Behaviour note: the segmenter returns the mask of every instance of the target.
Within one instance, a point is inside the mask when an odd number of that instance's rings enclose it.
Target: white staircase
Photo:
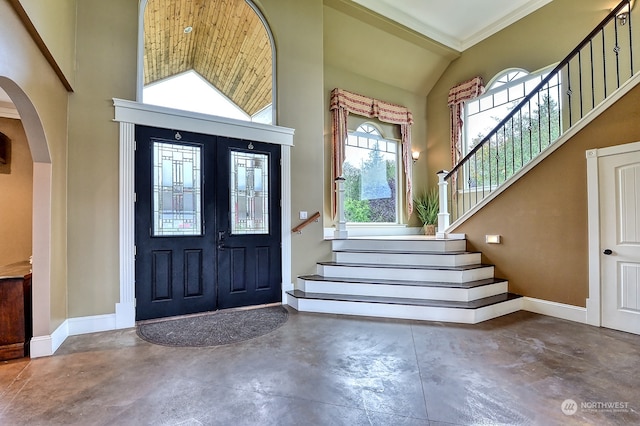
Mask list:
[[[299,276],[297,289],[287,292],[287,303],[298,311],[421,320],[468,323],[476,323],[517,311],[521,306],[521,297],[507,292],[507,280],[494,277],[494,266],[481,264],[481,253],[466,251],[466,239],[437,239],[421,236],[405,236],[401,237],[366,237],[332,241],[333,261],[317,263],[317,275]]]

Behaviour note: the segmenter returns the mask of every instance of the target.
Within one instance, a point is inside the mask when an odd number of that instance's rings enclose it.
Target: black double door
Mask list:
[[[136,319],[141,320],[277,302],[281,297],[280,146],[236,139],[142,126],[136,126],[135,182],[136,290]]]

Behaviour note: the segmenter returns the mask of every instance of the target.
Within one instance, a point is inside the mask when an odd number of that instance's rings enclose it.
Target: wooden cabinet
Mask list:
[[[32,334],[31,287],[31,270],[29,262],[14,263],[0,268],[0,361],[5,360],[24,357],[29,355],[29,344]]]

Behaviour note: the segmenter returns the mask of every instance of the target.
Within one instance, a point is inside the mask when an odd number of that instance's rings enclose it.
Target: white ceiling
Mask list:
[[[354,2],[458,51],[463,51],[552,1],[553,0],[353,0]]]

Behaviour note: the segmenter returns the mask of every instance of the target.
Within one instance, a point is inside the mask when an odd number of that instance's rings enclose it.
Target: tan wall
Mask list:
[[[374,16],[357,7],[338,0],[325,1],[324,14],[324,96],[325,126],[324,227],[332,227],[331,202],[333,186],[331,174],[331,117],[329,113],[330,92],[335,88],[341,88],[374,98],[406,106],[413,114],[414,122],[412,129],[412,149],[421,152],[421,158],[413,166],[412,177],[416,194],[425,190],[429,174],[436,172],[427,168],[427,108],[426,97],[438,78],[452,60],[458,56],[457,52],[439,45],[423,37],[417,37],[410,31],[379,16]],[[409,219],[404,213],[401,222],[419,225],[414,213]]]
[[[137,10],[135,2],[124,0],[106,2],[99,0],[85,0],[78,3],[77,77],[70,104],[69,183],[69,317],[112,313],[118,300],[118,126],[112,122],[113,110],[110,98],[135,99],[137,24]],[[277,54],[277,124],[296,129],[292,151],[292,219],[296,225],[299,210],[326,213],[328,204],[324,187],[328,174],[327,166],[328,102],[328,92],[334,85],[356,90],[394,102],[405,104],[411,108],[417,123],[414,132],[414,142],[418,148],[423,147],[426,136],[426,93],[412,93],[370,79],[366,82],[357,75],[324,66],[323,37],[323,1],[317,0],[300,2],[295,0],[261,0],[256,2],[269,24],[275,39]],[[322,222],[312,224],[301,233],[292,235],[292,277],[312,272],[316,261],[330,257],[329,244],[323,240]]]
[[[412,127],[412,150],[421,151],[421,157],[413,166],[414,191],[419,192],[425,189],[424,182],[428,179],[426,143],[426,100],[424,96],[409,92],[390,85],[385,84],[339,68],[329,66],[325,66],[325,87],[324,100],[325,110],[329,112],[330,92],[337,87],[379,99],[405,106],[413,113],[414,123]],[[331,195],[330,191],[333,186],[331,180],[331,156],[332,152],[331,145],[331,118],[328,112],[325,116],[325,167],[326,171],[324,179],[325,206],[324,211],[324,227],[334,226],[331,220]],[[419,225],[413,213],[410,223],[415,226]],[[407,223],[406,215],[401,221]]]
[[[74,68],[76,33],[76,6],[77,0],[58,0],[54,1],[30,0],[19,0],[39,34],[47,46],[69,83],[73,86],[75,74]]]
[[[324,172],[323,157],[323,75],[322,0],[307,1],[285,0],[263,0],[258,3],[268,22],[275,38],[277,53],[277,61],[278,125],[295,128],[294,147],[291,151],[292,201],[292,224],[298,224],[298,211],[308,211],[310,215],[317,211],[323,212],[322,188]],[[313,266],[318,259],[325,257],[330,247],[323,240],[321,223],[313,223],[304,230],[302,234],[292,234],[292,278],[294,282],[297,275],[313,272]]]
[[[47,335],[67,318],[66,296],[67,292],[67,266],[66,246],[67,224],[66,210],[67,180],[67,116],[68,94],[7,2],[0,2],[0,76],[10,79],[24,92],[37,111],[38,117],[30,117],[32,122],[37,122],[43,129],[46,140],[30,141],[30,148],[42,149],[47,144],[52,164],[52,181],[51,244],[50,251],[51,255],[50,312],[50,320],[48,325],[34,324],[34,335]],[[48,2],[44,7],[56,7]],[[34,281],[40,278],[34,276]]]
[[[428,169],[437,171],[442,169],[449,170],[451,166],[449,119],[449,110],[447,106],[447,97],[449,89],[459,83],[478,75],[482,76],[486,83],[497,74],[506,69],[515,67],[535,71],[562,60],[609,12],[616,2],[609,0],[594,0],[587,2],[580,0],[555,0],[542,8],[463,52],[460,58],[452,62],[429,94],[427,102],[427,120],[429,124],[427,136],[428,154]],[[433,173],[429,177],[430,185],[435,185],[437,177]]]
[[[112,313],[119,298],[119,279],[118,166],[119,125],[113,121],[114,113],[112,98],[135,99],[136,90],[138,5],[134,0],[84,0],[78,2],[77,55],[77,76],[69,107],[69,203],[68,210],[69,232],[68,256],[69,274],[69,317],[76,317]]]
[[[497,264],[497,275],[508,278],[510,291],[532,297],[584,307],[588,289],[587,250],[586,163],[584,150],[639,140],[640,132],[637,125],[639,92],[635,89],[546,160],[456,230],[467,234],[470,249],[482,250],[484,262]],[[428,97],[428,121],[429,169],[450,168],[449,119],[446,97],[451,86],[480,74],[487,82],[495,75],[508,67],[519,67],[533,71],[563,59],[606,15],[616,2],[600,0],[585,3],[579,0],[556,0],[543,8],[466,51],[449,67]],[[504,242],[499,245],[484,244],[486,234],[501,234]],[[437,177],[429,176],[430,181],[435,183]]]
[[[112,97],[135,100],[137,33],[137,3],[127,0],[110,1],[84,0],[78,4],[77,78],[70,106],[69,189],[69,317],[112,313],[119,297],[118,228],[118,126],[113,121]],[[298,210],[322,211],[323,133],[322,1],[265,0],[257,3],[270,25],[276,42],[278,78],[277,84],[278,124],[296,129],[292,159],[292,207],[296,218]],[[320,227],[311,226],[305,234],[293,236],[293,275],[308,272],[308,262],[324,255],[329,250],[323,241]]]
[[[32,222],[31,218],[33,185],[33,165],[25,133],[20,120],[0,118],[0,132],[10,138],[10,163],[6,165],[0,165],[0,170],[6,170],[10,168],[10,174],[0,173],[0,266],[26,260],[32,255]]]
[[[509,291],[531,297],[584,307],[588,296],[588,258],[586,162],[585,150],[640,141],[640,85],[630,92],[530,172],[454,231],[468,234],[469,248],[482,251],[484,261],[497,265],[497,276],[509,278]],[[486,234],[502,234],[503,244],[497,245],[484,243]]]

